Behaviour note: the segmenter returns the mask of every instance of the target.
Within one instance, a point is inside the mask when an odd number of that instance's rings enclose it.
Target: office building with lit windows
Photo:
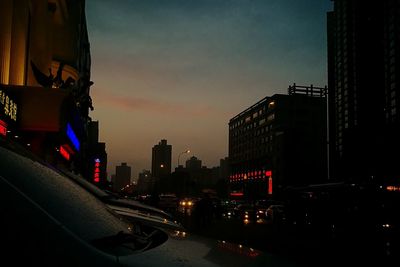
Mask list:
[[[400,177],[400,170],[397,165],[400,160],[400,119],[399,115],[400,99],[400,2],[395,0],[380,1],[334,0],[334,11],[328,13],[328,75],[329,101],[330,177],[341,180],[361,180],[378,178]]]
[[[273,197],[279,197],[280,192],[289,186],[297,186],[325,182],[327,175],[327,144],[326,135],[327,115],[326,92],[327,88],[309,87],[293,85],[289,87],[288,95],[278,94],[266,97],[234,117],[229,122],[229,145],[230,179],[231,196],[242,196],[248,199],[255,199]]]

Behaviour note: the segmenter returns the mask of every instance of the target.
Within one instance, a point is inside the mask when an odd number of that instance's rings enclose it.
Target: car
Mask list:
[[[121,219],[101,202],[80,186],[33,157],[29,158],[13,151],[2,142],[0,146],[0,193],[1,197],[0,210],[2,217],[0,221],[0,231],[2,243],[2,248],[0,253],[8,264],[14,266],[119,266],[119,257],[145,249],[153,242],[144,235],[135,230],[135,226]]]
[[[160,194],[159,196],[158,207],[163,210],[174,212],[175,212],[178,207],[179,203],[179,201],[176,195],[174,194]]]
[[[267,208],[265,212],[266,218],[269,222],[276,223],[281,223],[285,222],[286,217],[285,212],[285,206],[281,204],[277,204],[275,205],[271,205]]]
[[[192,214],[199,199],[194,197],[184,197],[179,200],[179,205],[177,211],[182,214],[190,215]]]
[[[121,197],[113,193],[106,190],[103,190],[83,178],[83,177],[62,169],[58,169],[58,171],[65,175],[69,178],[83,187],[115,212],[120,215],[135,223],[139,223],[144,221],[148,224],[152,224],[154,226],[162,225],[164,227],[169,227],[174,229],[183,231],[184,229],[182,225],[177,220],[177,219],[170,214],[162,210],[149,205],[144,204],[136,200]]]
[[[2,243],[1,257],[12,266],[162,266],[266,266],[295,266],[292,262],[280,256],[267,253],[239,244],[197,236],[167,224],[155,223],[156,215],[144,216],[138,221],[139,213],[130,208],[118,213],[111,205],[105,203],[91,191],[69,175],[65,175],[56,168],[5,143],[0,138],[0,194],[2,198],[0,209],[2,216],[0,223],[0,231]]]

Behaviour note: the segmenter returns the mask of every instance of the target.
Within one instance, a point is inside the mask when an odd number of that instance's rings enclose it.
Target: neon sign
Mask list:
[[[80,143],[70,124],[68,122],[67,124],[67,135],[73,144],[77,151],[78,150],[79,152],[80,148]]]
[[[269,177],[268,182],[268,195],[272,195],[273,191],[273,186],[272,188],[273,184],[272,177]]]
[[[0,103],[3,107],[4,113],[4,115],[10,118],[11,120],[16,121],[17,119],[17,112],[18,108],[16,103],[2,90],[0,90]]]
[[[65,159],[69,161],[70,159],[70,154],[67,150],[64,145],[61,145],[59,151],[60,153]]]
[[[94,161],[95,161],[94,168],[94,173],[93,180],[95,183],[99,183],[100,181],[100,163],[101,163],[100,159],[96,158]]]
[[[7,123],[1,120],[0,121],[0,135],[6,136],[7,130]]]
[[[267,170],[266,172],[265,170],[265,176],[268,177],[268,195],[272,195],[273,191],[273,187],[272,172],[271,170]]]
[[[249,171],[242,173],[232,173],[229,177],[229,179],[231,182],[242,181],[250,179],[250,180],[263,179],[263,180],[267,178],[272,177],[272,171],[270,170],[257,170],[253,171]]]
[[[400,191],[400,186],[387,186],[386,189],[388,191]]]
[[[243,196],[243,192],[232,192],[231,191],[230,196],[234,196],[239,197]]]

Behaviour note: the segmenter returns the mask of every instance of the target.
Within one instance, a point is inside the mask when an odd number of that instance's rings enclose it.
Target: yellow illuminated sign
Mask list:
[[[18,108],[16,102],[11,99],[3,90],[0,90],[0,103],[3,107],[4,115],[12,120],[16,121],[17,119],[17,112]]]

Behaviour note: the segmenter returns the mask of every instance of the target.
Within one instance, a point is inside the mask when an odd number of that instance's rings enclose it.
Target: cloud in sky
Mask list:
[[[153,114],[157,114],[167,116],[181,116],[181,115],[193,117],[197,120],[197,117],[203,117],[214,116],[217,114],[229,115],[226,111],[219,110],[209,105],[201,104],[198,103],[193,105],[182,103],[176,103],[171,100],[167,101],[151,98],[143,98],[132,96],[123,96],[112,94],[108,91],[97,88],[96,91],[96,103],[101,106],[104,105],[114,108],[126,110],[128,112],[141,112]]]

